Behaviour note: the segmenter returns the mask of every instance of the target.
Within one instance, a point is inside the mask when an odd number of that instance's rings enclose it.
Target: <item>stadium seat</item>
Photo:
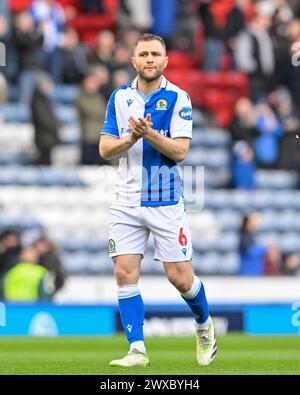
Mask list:
[[[216,214],[217,221],[223,231],[236,231],[240,227],[242,220],[241,215],[237,212],[238,211],[225,209],[226,210],[222,210],[217,213]]]
[[[193,257],[193,266],[196,273],[203,274],[214,274],[218,272],[221,257],[217,253],[213,252],[209,253],[203,254],[197,254],[195,253]]]
[[[208,130],[204,128],[194,128],[193,131],[193,137],[192,144],[195,139],[196,144],[203,147],[204,148],[219,148],[224,147],[224,148],[228,147],[229,144],[231,140],[229,133],[225,129],[209,128]]]
[[[287,253],[293,252],[300,253],[299,236],[299,234],[294,232],[289,232],[280,236],[277,240],[279,247],[282,252]]]
[[[256,175],[256,179],[257,187],[261,189],[279,189],[283,190],[296,188],[298,178],[295,172],[290,171],[278,170],[269,170],[267,171],[263,170],[259,170]]]
[[[239,269],[239,254],[235,252],[230,253],[226,254],[220,256],[218,268],[218,272],[219,274],[228,275],[233,275],[238,273]]]
[[[75,102],[78,96],[79,92],[79,87],[76,85],[70,85],[63,84],[59,85],[55,85],[53,93],[53,100],[58,103],[69,105],[71,105],[75,104]]]
[[[30,115],[29,110],[25,105],[13,103],[12,104],[8,104],[0,105],[0,117],[2,121],[9,123],[29,123],[31,119]]]

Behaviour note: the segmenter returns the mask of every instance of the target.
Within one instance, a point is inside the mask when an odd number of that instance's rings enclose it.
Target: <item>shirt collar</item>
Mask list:
[[[160,86],[159,90],[160,89],[165,89],[167,85],[167,79],[163,76]],[[132,81],[131,86],[132,89],[137,89],[137,78],[139,77],[137,77]]]

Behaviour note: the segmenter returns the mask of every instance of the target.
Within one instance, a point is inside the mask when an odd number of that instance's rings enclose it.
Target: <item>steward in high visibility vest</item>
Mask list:
[[[43,282],[47,274],[47,270],[43,267],[35,264],[25,262],[21,262],[7,272],[3,280],[3,295],[5,300],[16,301],[37,301],[45,298],[44,286]]]

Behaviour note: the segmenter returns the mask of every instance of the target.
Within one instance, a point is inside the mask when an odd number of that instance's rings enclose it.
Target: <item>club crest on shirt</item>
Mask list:
[[[168,103],[166,99],[160,98],[162,99],[157,100],[155,110],[167,110],[168,106]]]
[[[113,239],[109,239],[108,244],[108,252],[111,253],[116,252],[116,245],[114,240]]]

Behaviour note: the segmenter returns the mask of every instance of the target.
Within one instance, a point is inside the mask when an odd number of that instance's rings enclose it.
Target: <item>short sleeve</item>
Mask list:
[[[184,91],[180,91],[175,105],[171,121],[170,130],[170,134],[171,138],[177,138],[184,137],[192,139],[192,124],[193,126],[192,117],[192,107],[190,98],[188,94]]]
[[[109,135],[116,136],[114,137],[119,137],[119,134],[117,122],[115,108],[115,96],[116,92],[114,92],[111,96],[110,98],[107,106],[105,120],[103,125],[100,131],[100,134]]]

